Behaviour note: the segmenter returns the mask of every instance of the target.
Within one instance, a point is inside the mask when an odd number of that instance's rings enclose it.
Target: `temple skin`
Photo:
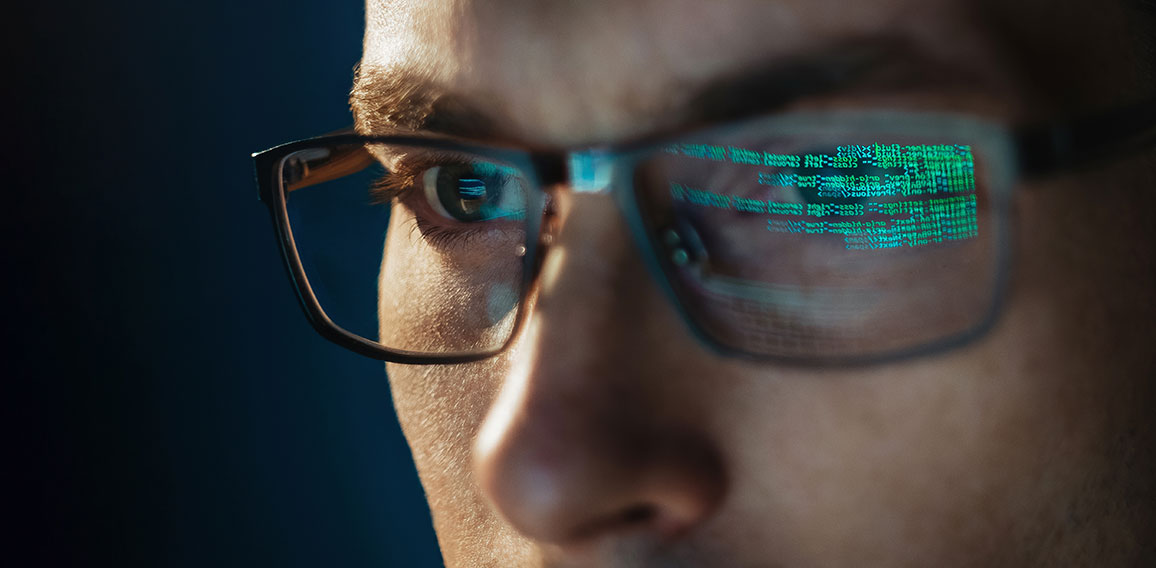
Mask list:
[[[1136,566],[1156,563],[1156,459],[1154,321],[1153,161],[1150,153],[1015,188],[1012,278],[1004,311],[990,333],[956,350],[883,364],[835,369],[759,364],[720,357],[697,343],[646,272],[611,198],[556,189],[558,236],[545,262],[528,321],[511,350],[489,360],[459,366],[388,366],[394,402],[428,498],[444,559],[449,567],[804,566]],[[351,102],[362,133],[397,128],[449,130],[484,141],[555,147],[626,140],[707,120],[693,93],[783,60],[876,42],[905,46],[925,61],[912,79],[826,93],[792,102],[793,108],[890,108],[966,112],[1011,124],[1126,102],[1146,87],[1129,33],[1132,18],[1116,2],[994,2],[967,0],[836,0],[696,1],[368,0],[364,56]],[[437,289],[437,269],[420,266],[415,243],[393,242],[387,255],[412,273],[409,284]],[[406,91],[408,81],[435,86],[434,91]]]

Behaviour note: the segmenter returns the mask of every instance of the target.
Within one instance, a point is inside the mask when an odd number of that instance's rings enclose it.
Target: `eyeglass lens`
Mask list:
[[[673,290],[689,316],[711,338],[730,349],[761,356],[813,359],[871,357],[946,340],[978,327],[988,317],[995,295],[998,266],[994,208],[983,181],[984,165],[971,146],[933,137],[850,133],[770,135],[756,130],[674,144],[640,163],[635,174],[635,197]]]
[[[291,230],[305,275],[323,311],[339,327],[394,350],[431,354],[478,353],[500,349],[512,332],[523,279],[529,182],[513,167],[474,156],[413,147],[375,144],[367,148],[355,146],[301,150],[285,157],[282,168],[282,183]]]

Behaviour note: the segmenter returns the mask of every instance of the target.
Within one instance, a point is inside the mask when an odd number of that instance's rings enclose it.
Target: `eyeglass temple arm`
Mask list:
[[[286,189],[291,192],[300,189],[339,178],[359,172],[374,163],[374,158],[365,147],[351,145],[336,148],[330,155],[323,160],[308,162],[299,178],[287,184]]]
[[[1015,144],[1019,155],[1020,174],[1024,177],[1036,177],[1084,166],[1118,155],[1131,153],[1156,144],[1156,98],[1082,117],[1063,123],[1024,127],[1014,133]]]

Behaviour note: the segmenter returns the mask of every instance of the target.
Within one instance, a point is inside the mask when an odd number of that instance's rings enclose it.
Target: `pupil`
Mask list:
[[[466,178],[461,178],[459,181],[459,193],[463,199],[477,199],[482,197],[486,194],[486,189],[484,181],[480,179]]]
[[[466,222],[485,220],[493,216],[494,203],[500,198],[501,181],[494,175],[479,171],[475,166],[468,164],[451,166],[443,166],[438,176],[437,185],[437,193],[443,207],[456,220]]]

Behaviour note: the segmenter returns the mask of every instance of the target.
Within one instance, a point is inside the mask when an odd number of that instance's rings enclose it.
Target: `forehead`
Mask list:
[[[895,41],[931,60],[944,62],[993,84],[1014,78],[1014,59],[999,56],[1008,43],[1001,35],[1021,33],[990,24],[1002,5],[1015,4],[968,0],[735,0],[731,1],[671,0],[544,2],[533,0],[369,0],[362,73],[371,76],[404,76],[439,85],[503,116],[504,128],[522,138],[566,143],[632,136],[659,127],[698,85],[775,61],[872,41]]]

